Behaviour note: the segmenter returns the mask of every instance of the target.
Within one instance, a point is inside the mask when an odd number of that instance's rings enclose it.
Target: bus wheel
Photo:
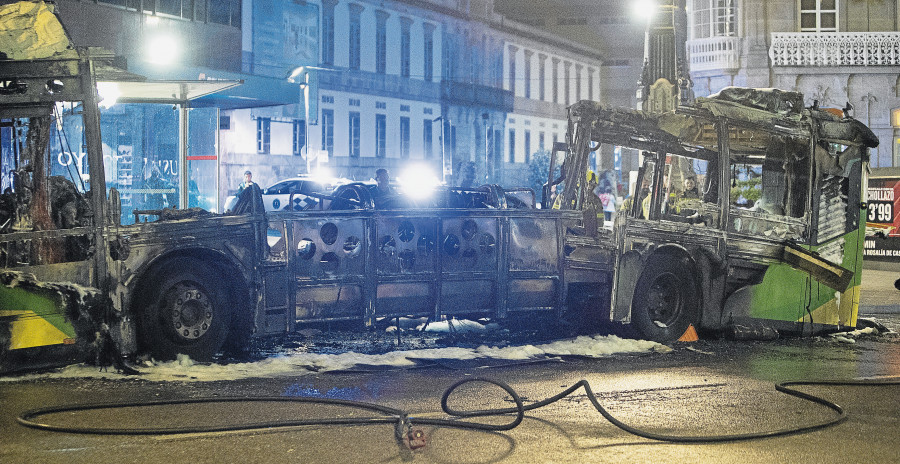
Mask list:
[[[651,260],[644,269],[638,280],[632,306],[632,321],[645,338],[663,343],[676,341],[687,330],[689,325],[696,324],[699,319],[698,293],[697,286],[687,263],[673,257],[661,260]]]
[[[186,354],[193,360],[209,361],[222,347],[227,335],[229,316],[223,291],[209,266],[194,258],[181,258],[169,262],[151,275],[146,291],[138,297],[146,302],[140,313],[139,336],[144,350],[157,359],[173,359],[178,354]]]

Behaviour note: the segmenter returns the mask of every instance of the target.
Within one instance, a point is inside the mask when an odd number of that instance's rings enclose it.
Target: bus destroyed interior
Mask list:
[[[604,321],[632,323],[644,337],[668,343],[690,328],[739,334],[758,329],[808,333],[856,325],[864,226],[864,196],[869,149],[878,143],[873,134],[853,118],[813,107],[804,109],[800,93],[732,88],[672,112],[659,114],[607,108],[585,101],[572,105],[560,193],[552,208],[536,208],[532,190],[488,186],[472,189],[441,189],[435,201],[376,208],[364,184],[344,184],[310,209],[266,212],[259,198],[246,198],[239,211],[221,214],[194,209],[140,210],[145,222],[124,221],[121,193],[106,180],[97,81],[139,84],[142,79],[114,66],[115,58],[98,50],[66,45],[45,54],[0,59],[0,182],[0,372],[66,360],[108,359],[102,348],[126,358],[141,355],[167,360],[181,354],[207,361],[226,348],[240,349],[250,338],[292,332],[314,323],[345,321],[366,328],[396,317],[485,318],[499,321],[562,320],[585,331]],[[634,191],[611,227],[604,226],[589,203],[588,161],[591,151],[615,148],[639,154],[643,160]],[[62,169],[51,161],[76,154],[83,159],[79,170]]]

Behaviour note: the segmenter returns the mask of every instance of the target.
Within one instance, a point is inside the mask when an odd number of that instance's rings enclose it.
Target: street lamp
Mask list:
[[[310,81],[310,71],[334,71],[334,69],[314,66],[300,66],[295,68],[284,77],[290,83],[294,83],[299,84],[304,108],[304,132],[303,149],[306,153],[305,159],[307,166],[307,173],[311,172],[311,165],[309,141],[310,95],[313,86]],[[322,164],[318,156],[316,156],[317,164]]]
[[[489,143],[491,136],[488,130],[489,118],[489,114],[485,111],[481,116],[484,122],[485,142],[485,178],[486,184],[491,177],[492,171],[491,155],[489,151]]]
[[[440,121],[441,127],[440,137],[441,139],[441,158],[442,178],[442,182],[446,183],[446,179],[448,175],[452,175],[452,161],[449,168],[447,163],[445,147],[446,142],[445,137],[445,128],[444,130],[445,122],[443,115],[438,117],[431,121],[436,122]],[[449,120],[446,121],[449,125]]]

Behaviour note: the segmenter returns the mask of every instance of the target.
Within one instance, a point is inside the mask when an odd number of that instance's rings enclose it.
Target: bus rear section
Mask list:
[[[878,144],[870,130],[852,118],[813,107],[803,108],[801,94],[771,90],[729,89],[667,114],[603,108],[585,101],[572,108],[569,158],[576,161],[587,157],[576,155],[608,144],[621,151],[639,154],[643,162],[635,186],[616,222],[614,232],[618,243],[610,315],[611,320],[633,323],[645,337],[666,342],[679,338],[688,327],[737,334],[811,333],[856,325],[865,220],[865,196],[868,149]]]

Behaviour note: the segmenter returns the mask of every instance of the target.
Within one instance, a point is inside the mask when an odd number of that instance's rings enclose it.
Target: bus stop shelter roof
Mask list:
[[[160,80],[132,81],[121,80],[115,81],[106,81],[98,80],[98,84],[111,83],[117,85],[118,95],[117,101],[121,103],[154,103],[181,104],[239,86],[244,82],[238,80],[195,81],[181,80],[164,81]]]

